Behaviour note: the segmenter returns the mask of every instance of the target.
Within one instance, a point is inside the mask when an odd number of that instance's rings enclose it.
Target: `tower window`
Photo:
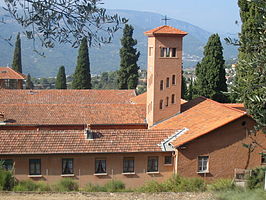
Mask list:
[[[160,48],[160,57],[165,57],[165,54],[166,48]]]
[[[163,90],[163,80],[161,80],[160,83],[160,90]]]
[[[165,48],[166,50],[166,57],[170,57],[170,48]]]
[[[172,75],[172,85],[175,85],[176,83],[176,76],[174,75]]]
[[[171,51],[172,49],[172,53],[171,57],[176,57],[176,48],[172,48]]]
[[[174,104],[175,102],[175,94],[172,94],[172,96],[171,103]]]
[[[162,109],[163,109],[163,100],[160,100],[160,104],[159,108]]]
[[[166,82],[166,86],[168,89],[170,85],[170,81],[169,77],[167,77]]]
[[[166,97],[166,107],[168,107],[169,101],[169,97]]]

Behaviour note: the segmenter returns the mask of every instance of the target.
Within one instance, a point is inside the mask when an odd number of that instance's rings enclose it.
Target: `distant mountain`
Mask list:
[[[66,74],[72,74],[74,71],[76,63],[77,49],[73,48],[69,45],[58,45],[52,49],[47,49],[43,48],[38,44],[36,44],[36,48],[41,52],[45,52],[45,57],[42,57],[32,51],[33,47],[33,43],[22,36],[22,53],[23,71],[25,74],[30,73],[35,77],[41,77],[56,76],[59,66],[64,65],[66,68]],[[127,10],[107,10],[111,14],[116,13],[122,17],[125,17],[129,19],[128,23],[134,26],[134,38],[138,40],[137,48],[141,53],[139,60],[139,64],[141,68],[146,68],[147,43],[147,39],[143,32],[159,26],[163,24],[162,15],[156,13]],[[183,59],[184,67],[193,67],[202,57],[203,48],[205,45],[211,33],[189,23],[175,19],[171,19],[168,23],[169,25],[185,31],[189,33],[184,39],[184,54]],[[120,39],[122,35],[122,29],[116,33],[112,43],[101,47],[102,48],[90,48],[90,54],[91,70],[94,74],[106,71],[110,71],[118,69],[120,60],[119,55],[120,43]],[[13,36],[12,43],[14,43],[15,37],[18,31],[22,31],[19,25],[10,19],[7,24],[0,24],[0,66],[12,65],[13,47],[8,44],[3,38],[9,38],[11,34]],[[232,46],[224,45],[224,55],[226,59],[234,58],[237,54],[237,49]],[[4,16],[4,11],[0,9],[0,18]],[[225,36],[221,36],[222,40]]]

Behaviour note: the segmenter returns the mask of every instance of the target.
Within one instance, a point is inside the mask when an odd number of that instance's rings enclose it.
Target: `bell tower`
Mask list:
[[[144,33],[148,38],[148,51],[147,74],[147,91],[146,114],[146,118],[149,128],[159,122],[169,118],[179,113],[180,113],[181,90],[182,68],[182,39],[187,33],[183,31],[177,29],[170,26],[164,25],[151,30]]]

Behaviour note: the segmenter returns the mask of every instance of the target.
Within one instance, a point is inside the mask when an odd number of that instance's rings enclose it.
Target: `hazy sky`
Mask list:
[[[211,32],[230,33],[236,33],[240,30],[240,26],[235,24],[235,20],[239,21],[239,10],[237,4],[237,0],[103,0],[104,4],[103,7],[110,9],[125,9],[143,11],[149,11],[159,13],[163,15],[167,15],[168,17],[177,19],[185,21]]]

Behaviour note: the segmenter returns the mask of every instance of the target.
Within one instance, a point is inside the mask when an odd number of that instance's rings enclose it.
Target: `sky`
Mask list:
[[[240,21],[239,14],[239,9],[237,4],[237,0],[103,0],[103,7],[109,9],[124,9],[142,11],[148,11],[158,13],[163,15],[167,15],[168,18],[173,18],[187,22],[200,27],[210,32],[214,32],[230,34],[238,33],[240,30],[240,25],[236,25],[234,21]]]

